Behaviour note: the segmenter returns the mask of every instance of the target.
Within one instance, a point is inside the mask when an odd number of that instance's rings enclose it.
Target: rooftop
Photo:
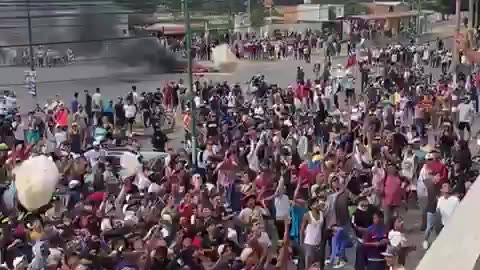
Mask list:
[[[395,18],[410,17],[417,16],[417,11],[409,11],[405,12],[393,12],[381,14],[377,14],[359,15],[353,15],[336,18],[340,20],[345,19],[352,19],[369,20],[390,19]]]

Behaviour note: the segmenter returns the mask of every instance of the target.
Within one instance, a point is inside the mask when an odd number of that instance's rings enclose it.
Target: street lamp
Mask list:
[[[197,168],[197,139],[196,141],[197,133],[196,114],[195,93],[193,87],[193,72],[192,68],[193,64],[191,51],[192,47],[191,42],[192,38],[191,36],[191,32],[190,15],[188,3],[189,0],[182,0],[183,6],[183,12],[184,16],[186,33],[185,37],[186,41],[186,51],[188,62],[187,72],[188,74],[187,79],[187,83],[190,91],[191,121],[191,134],[192,150],[192,154],[191,159],[193,168]]]
[[[29,71],[25,71],[25,80],[26,86],[29,92],[32,96],[36,97],[37,93],[36,84],[36,73],[35,69],[33,44],[32,32],[31,11],[31,0],[26,0],[27,16],[28,31],[29,53],[30,70]]]
[[[35,71],[35,66],[33,60],[33,44],[32,31],[31,12],[31,0],[26,0],[27,10],[27,14],[28,34],[29,47],[30,63],[30,67],[31,71]]]

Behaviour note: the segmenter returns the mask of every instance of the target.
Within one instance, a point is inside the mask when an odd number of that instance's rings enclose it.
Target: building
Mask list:
[[[403,2],[371,2],[367,3],[359,3],[364,6],[368,9],[368,14],[382,14],[400,12],[405,12],[410,11],[410,7],[406,4]]]
[[[323,31],[334,30],[339,33],[341,33],[341,23],[335,20],[338,17],[342,17],[344,14],[344,5],[339,5],[305,4],[301,4],[293,6],[274,6],[276,16],[266,18],[266,26],[254,30],[263,34],[267,33],[271,34],[275,31],[288,31],[305,32],[306,29],[310,29],[314,31]],[[235,32],[245,32],[245,23],[248,19],[244,17],[236,19],[235,28]]]
[[[374,28],[378,31],[387,33],[390,35],[395,35],[401,31],[402,29],[410,27],[416,23],[418,16],[418,12],[410,9],[408,5],[402,2],[373,2],[369,3],[360,3],[368,9],[368,13],[363,15],[353,15],[342,17],[343,20],[348,21],[350,25],[357,24],[368,25]]]

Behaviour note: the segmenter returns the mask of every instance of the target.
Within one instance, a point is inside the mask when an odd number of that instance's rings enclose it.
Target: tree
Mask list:
[[[268,9],[266,9],[263,5],[261,1],[251,0],[251,25],[255,27],[261,26],[265,25],[265,19],[268,15]]]

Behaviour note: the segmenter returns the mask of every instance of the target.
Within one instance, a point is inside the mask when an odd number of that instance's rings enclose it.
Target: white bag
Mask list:
[[[25,161],[19,166],[15,168],[13,172],[15,176],[15,185],[19,202],[29,211],[35,210],[49,203],[51,199],[52,195],[55,190],[60,177],[60,174],[56,165],[53,161],[49,159],[45,156],[41,155],[42,156],[37,156]]]

